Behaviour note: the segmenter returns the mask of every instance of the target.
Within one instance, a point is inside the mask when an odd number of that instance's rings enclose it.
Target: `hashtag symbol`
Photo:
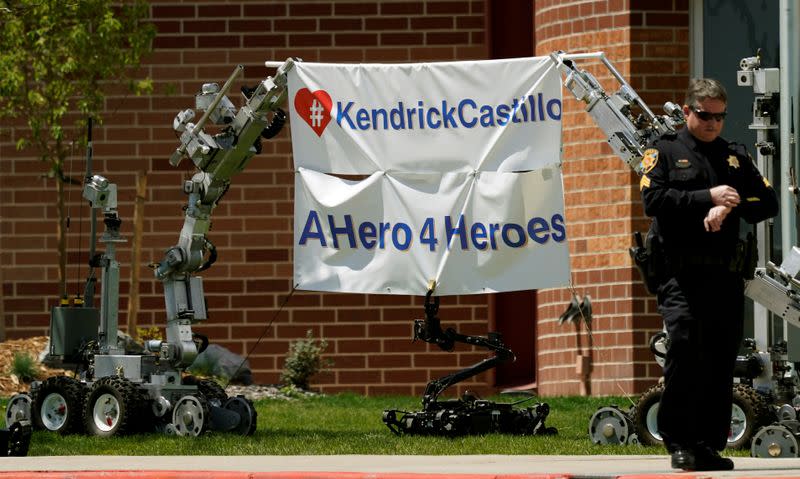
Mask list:
[[[309,118],[311,121],[311,127],[318,127],[322,125],[323,115],[324,108],[317,99],[314,99],[310,108],[310,113]]]

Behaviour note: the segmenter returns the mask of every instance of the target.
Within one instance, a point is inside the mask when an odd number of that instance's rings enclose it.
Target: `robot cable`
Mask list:
[[[83,202],[80,202],[79,213],[78,228],[78,234],[76,239],[78,254],[78,260],[75,266],[76,275],[75,279],[79,284],[81,260],[82,253],[81,255],[80,241],[82,237],[82,227],[83,223],[82,218],[83,206]],[[66,182],[68,186],[73,185],[72,180],[72,176],[73,164],[75,160],[75,154],[74,150],[75,142],[73,139],[70,146],[70,152],[68,164],[67,180]],[[71,200],[72,194],[72,188],[69,188],[68,193],[67,191],[65,225],[66,233],[68,233],[71,225],[71,210],[72,204]],[[65,276],[63,289],[66,293],[68,281]],[[80,297],[80,293],[76,296]]]
[[[296,289],[299,284],[294,284],[289,293],[265,327],[255,343],[250,349],[233,374],[229,376],[223,388],[224,390],[230,383],[231,379],[235,377],[239,372],[248,359],[260,343],[288,302],[293,295]]]

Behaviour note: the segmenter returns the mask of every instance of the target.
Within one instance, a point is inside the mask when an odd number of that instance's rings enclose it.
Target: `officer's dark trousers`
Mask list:
[[[668,451],[706,446],[718,451],[725,448],[730,426],[731,415],[733,370],[737,354],[743,338],[743,281],[740,275],[719,269],[713,270],[696,268],[679,274],[661,284],[658,291],[659,310],[664,320],[670,342],[664,368],[665,388],[658,410],[658,426]]]

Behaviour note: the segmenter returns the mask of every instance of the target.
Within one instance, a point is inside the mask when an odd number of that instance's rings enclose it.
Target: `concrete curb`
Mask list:
[[[577,456],[503,455],[413,456],[393,455],[377,456],[369,455],[285,456],[263,455],[220,456],[45,456],[0,458],[0,479],[283,479],[676,479],[777,479],[800,479],[800,458],[764,459],[734,456],[735,471],[683,472],[669,468],[669,458],[664,455],[581,455]]]
[[[705,473],[677,472],[673,474],[643,474],[610,476],[606,474],[582,474],[578,475],[564,474],[475,474],[429,473],[369,472],[278,471],[264,472],[229,471],[169,471],[147,470],[121,470],[117,471],[12,471],[0,472],[0,479],[199,479],[340,479],[545,479],[677,479],[714,479],[718,477],[731,477],[729,471],[723,476],[716,476],[713,472]],[[737,476],[743,479],[775,479],[771,476]]]
[[[300,471],[274,472],[203,471],[63,471],[37,472],[33,471],[15,472],[0,472],[0,479],[153,479],[317,479],[462,479],[570,479],[574,476],[562,474],[476,474],[408,473],[340,472]],[[692,476],[681,475],[681,479],[692,479]]]

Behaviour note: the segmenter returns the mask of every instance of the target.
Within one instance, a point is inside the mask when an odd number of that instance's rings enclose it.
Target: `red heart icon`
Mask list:
[[[320,137],[331,119],[332,100],[328,93],[323,90],[317,90],[313,92],[306,88],[297,90],[294,101],[294,106],[298,114],[312,129]]]

